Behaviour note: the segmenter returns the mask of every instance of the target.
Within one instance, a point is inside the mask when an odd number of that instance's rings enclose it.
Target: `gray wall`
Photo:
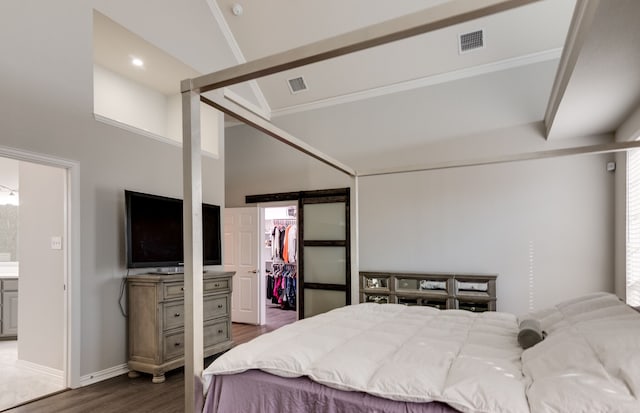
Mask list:
[[[182,156],[180,148],[143,137],[95,121],[92,112],[93,102],[92,3],[75,0],[53,2],[12,0],[0,2],[0,49],[4,51],[0,70],[0,145],[77,161],[80,165],[80,209],[79,214],[81,245],[81,339],[80,375],[85,375],[126,363],[126,322],[118,307],[120,280],[126,274],[123,231],[124,189],[182,197]],[[218,161],[208,157],[203,160],[204,198],[206,202],[224,205],[224,163],[222,155]]]
[[[65,229],[65,203],[66,169],[57,168],[20,161],[19,166],[20,193],[19,236],[20,274],[19,282],[18,359],[61,371],[63,370],[64,316],[64,274],[65,262],[64,249],[66,249],[64,233]],[[51,236],[63,236],[63,250],[51,249]]]
[[[484,166],[359,178],[357,202],[358,213],[358,249],[353,256],[359,256],[359,269],[366,270],[486,272],[499,274],[498,293],[500,310],[521,313],[592,291],[614,291],[614,191],[616,176],[624,175],[623,165],[614,173],[606,172],[606,163],[615,159],[613,155],[585,155]],[[351,181],[346,176],[340,177],[333,170],[290,149],[278,142],[246,127],[227,128],[227,153],[226,180],[227,206],[242,206],[244,195],[336,186]],[[511,151],[542,149],[543,142],[534,142],[530,129],[522,128],[526,133],[511,135]],[[454,142],[448,146],[442,145],[438,148],[442,161],[456,158],[467,148]],[[504,144],[483,148],[483,155],[500,152]],[[608,136],[581,138],[585,144],[596,143]]]
[[[613,239],[614,203],[614,174],[605,170],[607,161],[612,160],[614,155],[587,155],[533,161],[361,178],[359,182],[360,269],[366,270],[483,272],[499,274],[497,285],[498,309],[519,314],[550,305],[558,301],[594,291],[613,291],[614,246]]]
[[[226,158],[233,161],[227,162],[225,166],[226,184],[226,207],[241,206],[245,205],[244,198],[248,195],[307,190],[353,187],[354,179],[343,173],[321,162],[309,157],[270,137],[249,127],[243,125],[227,128],[225,132],[226,142]]]
[[[585,155],[541,160],[358,178],[357,192],[353,192],[354,213],[352,220],[360,230],[353,237],[354,275],[360,270],[416,271],[455,271],[498,273],[498,308],[503,311],[522,313],[591,291],[614,291],[614,183],[616,174],[624,174],[623,168],[614,173],[606,172],[606,162],[614,159],[614,155]],[[243,206],[245,195],[342,186],[356,187],[349,178],[246,126],[227,128],[226,206]],[[515,153],[543,149],[540,136],[534,137],[530,128],[522,127],[520,133],[510,134],[509,149]],[[437,146],[441,162],[462,158],[473,159],[466,146],[454,142]],[[479,156],[500,155],[506,146],[498,144],[481,149]],[[600,142],[611,136],[579,138],[585,144]],[[496,142],[496,134],[476,137]]]

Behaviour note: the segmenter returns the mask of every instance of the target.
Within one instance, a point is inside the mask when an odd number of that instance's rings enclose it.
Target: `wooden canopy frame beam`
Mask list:
[[[535,2],[540,0],[455,0],[450,2],[334,37],[289,50],[193,79],[193,87],[201,93],[288,70],[294,68],[322,61],[419,35]]]
[[[185,387],[185,412],[201,411],[202,390],[198,385],[203,369],[202,351],[203,333],[201,326],[202,314],[202,254],[201,241],[202,231],[199,210],[202,200],[202,185],[199,105],[202,93],[302,66],[322,61],[426,33],[525,5],[539,0],[455,0],[415,13],[314,43],[182,82],[181,87],[183,98],[183,171],[185,226],[185,310],[189,317],[185,324]],[[229,101],[225,102],[215,97],[203,101],[287,144],[351,176],[359,176],[354,170],[329,157],[263,119],[259,121],[251,116],[249,111]],[[597,145],[572,151],[557,150],[537,154],[533,158],[569,155],[573,153],[587,153],[608,152],[640,146],[629,143],[625,145],[615,144],[605,147]],[[531,159],[512,154],[511,159],[503,158],[497,162],[502,162]],[[402,171],[375,171],[369,175],[381,173],[397,173]],[[490,160],[467,164],[495,163]],[[426,170],[434,168],[422,167],[411,170]]]

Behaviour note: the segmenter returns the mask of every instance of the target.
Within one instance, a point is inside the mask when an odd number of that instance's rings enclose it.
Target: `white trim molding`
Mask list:
[[[96,121],[125,130],[129,132],[144,136],[166,144],[181,148],[182,147],[182,143],[172,139],[136,127],[96,113],[93,114]],[[201,155],[215,159],[219,159],[219,156],[207,151],[203,150]]]
[[[271,116],[276,117],[343,104],[416,89],[464,79],[499,71],[511,69],[542,62],[559,59],[562,52],[562,47],[548,50],[466,68],[454,71],[424,77],[342,95],[272,110]]]
[[[112,378],[121,375],[125,374],[129,372],[129,370],[126,363],[119,365],[113,367],[96,372],[81,376],[80,381],[80,386],[83,387],[89,385]]]
[[[16,363],[19,367],[33,371],[37,373],[47,375],[49,378],[49,383],[62,388],[66,387],[65,382],[65,377],[64,371],[41,365],[27,361],[18,359]]]

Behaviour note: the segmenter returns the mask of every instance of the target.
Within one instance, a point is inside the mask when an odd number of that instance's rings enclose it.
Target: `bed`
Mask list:
[[[477,412],[640,412],[640,314],[611,294],[597,293],[560,303],[553,307],[519,318],[512,314],[496,312],[477,313],[390,304],[362,304],[344,307],[286,326],[236,347],[215,360],[204,372],[205,412]],[[535,321],[544,333],[544,339],[525,350],[518,342],[520,326]]]

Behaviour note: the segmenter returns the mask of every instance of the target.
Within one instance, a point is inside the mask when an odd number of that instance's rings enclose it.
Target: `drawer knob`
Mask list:
[[[174,345],[176,347],[178,347],[182,344],[179,342],[175,342]]]
[[[220,303],[217,307],[219,308],[217,309],[222,309],[223,307],[222,303],[221,305]]]
[[[220,286],[220,285],[221,284],[218,283],[214,284],[214,288],[215,286],[216,288]]]
[[[221,334],[225,331],[223,329],[219,329],[218,332],[218,334]]]
[[[184,287],[182,287],[181,286],[180,291],[184,291]]]
[[[180,317],[181,314],[180,313],[176,313],[175,312],[174,317]]]

